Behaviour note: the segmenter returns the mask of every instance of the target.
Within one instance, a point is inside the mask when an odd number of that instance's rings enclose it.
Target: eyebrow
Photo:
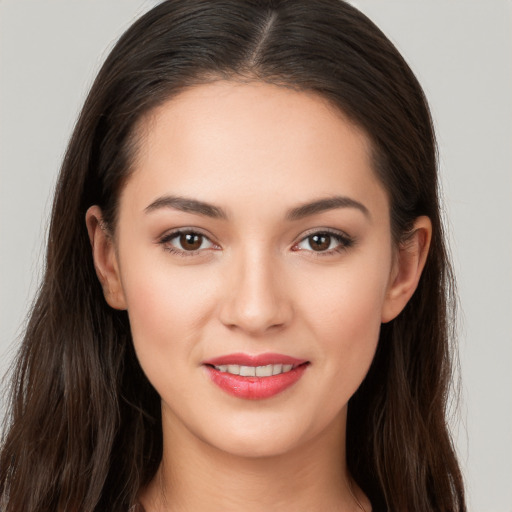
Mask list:
[[[217,219],[227,219],[227,214],[221,208],[205,202],[193,199],[178,196],[166,195],[157,199],[145,208],[145,212],[149,213],[162,208],[171,208],[185,212],[198,214]]]
[[[367,218],[371,218],[368,208],[361,203],[348,197],[342,196],[334,196],[309,202],[292,209],[287,213],[286,218],[291,221],[299,220],[305,217],[324,212],[329,210],[341,208],[354,208],[362,212]]]
[[[227,219],[228,217],[225,211],[221,208],[212,204],[194,199],[178,196],[166,195],[157,199],[145,208],[144,212],[149,213],[162,208],[170,208],[189,213],[192,213],[218,219]],[[324,198],[303,204],[288,211],[285,217],[288,221],[295,221],[303,218],[330,210],[341,208],[354,208],[362,212],[366,217],[371,218],[369,210],[361,203],[348,197],[342,196],[335,196]]]

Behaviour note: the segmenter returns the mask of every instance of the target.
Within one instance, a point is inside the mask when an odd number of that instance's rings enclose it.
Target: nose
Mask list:
[[[231,329],[238,329],[252,336],[260,336],[271,330],[274,331],[287,325],[291,321],[293,314],[293,306],[289,291],[287,288],[282,270],[274,259],[267,255],[254,253],[242,256],[235,261],[228,271],[230,276],[226,281],[227,287],[220,310],[220,316],[222,323]]]

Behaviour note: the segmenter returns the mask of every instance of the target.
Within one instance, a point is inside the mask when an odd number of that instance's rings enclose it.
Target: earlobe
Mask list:
[[[397,251],[395,263],[390,280],[382,311],[382,323],[388,322],[394,319],[404,308],[416,289],[427,259],[432,233],[432,225],[430,219],[425,216],[420,216],[415,220],[413,228],[410,235],[407,240],[401,243]]]
[[[114,243],[110,234],[103,223],[101,210],[96,204],[87,210],[86,217],[86,223],[92,250],[94,264],[97,276],[102,286],[104,295],[107,302],[112,308],[122,310],[126,309],[126,303],[120,277],[119,268]]]

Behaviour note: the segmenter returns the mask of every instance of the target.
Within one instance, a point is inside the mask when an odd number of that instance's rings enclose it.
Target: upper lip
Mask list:
[[[258,366],[264,366],[272,364],[290,364],[297,366],[309,362],[304,359],[300,359],[286,355],[275,353],[266,353],[254,355],[239,353],[233,353],[209,359],[202,363],[206,365],[219,366],[223,365]]]

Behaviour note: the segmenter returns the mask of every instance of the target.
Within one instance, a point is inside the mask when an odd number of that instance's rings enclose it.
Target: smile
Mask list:
[[[271,364],[263,366],[259,366],[227,365],[215,366],[214,368],[220,372],[227,373],[234,375],[239,375],[245,377],[268,377],[291,371],[295,367],[291,364]]]
[[[205,361],[203,364],[212,382],[229,394],[238,398],[254,400],[259,399],[266,399],[274,396],[289,388],[299,381],[310,364],[308,361],[277,354],[262,354],[254,356],[243,354],[232,354]]]

